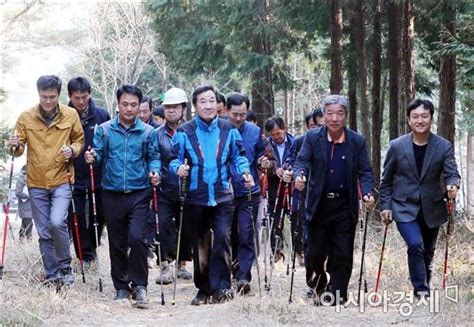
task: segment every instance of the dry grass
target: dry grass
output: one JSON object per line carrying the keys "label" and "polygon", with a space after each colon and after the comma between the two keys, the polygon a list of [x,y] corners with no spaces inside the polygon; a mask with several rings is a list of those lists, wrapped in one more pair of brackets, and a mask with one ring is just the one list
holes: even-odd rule
{"label": "dry grass", "polygon": [[[367,307],[364,313],[356,307],[341,308],[341,312],[336,313],[334,307],[316,307],[305,297],[304,268],[298,266],[295,277],[294,302],[288,305],[289,276],[286,276],[286,265],[278,264],[274,275],[272,292],[259,299],[255,277],[253,282],[251,295],[244,297],[239,296],[231,303],[193,307],[188,304],[196,291],[192,282],[179,281],[177,303],[171,307],[172,285],[165,287],[165,307],[160,304],[160,287],[154,283],[159,269],[150,270],[149,296],[151,301],[149,310],[134,309],[128,304],[113,303],[114,290],[109,273],[108,249],[106,245],[100,248],[101,270],[105,284],[103,294],[97,291],[98,273],[92,270],[86,274],[87,284],[82,283],[80,274],[76,272],[76,284],[70,289],[59,292],[41,285],[42,266],[36,241],[19,244],[17,237],[15,244],[9,237],[6,255],[4,279],[0,282],[2,298],[0,324],[5,325],[21,324],[26,325],[62,325],[66,324],[85,325],[153,325],[157,324],[174,325],[211,325],[215,326],[242,325],[332,325],[399,324],[472,325],[472,292],[473,272],[472,233],[459,225],[458,230],[451,240],[448,285],[459,285],[459,303],[453,303],[440,297],[440,313],[430,313],[428,306],[415,307],[412,315],[406,318],[398,313],[399,305],[390,306],[385,314],[381,307]],[[406,247],[394,225],[389,229],[381,286],[389,292],[410,290],[406,260]],[[366,277],[371,291],[374,287],[383,230],[374,222],[369,229],[366,257]],[[445,236],[440,234],[436,256],[436,273],[433,284],[439,289],[441,285]],[[360,259],[359,241],[356,235],[356,250],[350,289],[357,290]],[[20,221],[16,219],[13,223],[14,231],[18,231]]]}

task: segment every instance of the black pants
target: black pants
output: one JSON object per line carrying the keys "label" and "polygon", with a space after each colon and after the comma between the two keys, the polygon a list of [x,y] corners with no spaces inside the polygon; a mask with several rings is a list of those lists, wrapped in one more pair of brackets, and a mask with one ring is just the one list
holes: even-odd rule
{"label": "black pants", "polygon": [[[161,194],[158,194],[158,206],[159,228],[159,235],[158,240],[160,241],[161,251],[161,260],[171,262],[176,259],[177,249],[177,235],[180,222],[180,201],[170,200]],[[179,261],[191,261],[192,259],[191,241],[189,238],[189,233],[185,232],[182,227],[180,246],[180,254]],[[158,258],[158,249],[155,248],[156,253]]]}
{"label": "black pants", "polygon": [[[78,220],[78,227],[79,231],[82,255],[85,262],[95,260],[96,256],[96,246],[94,220],[93,212],[92,195],[88,190],[82,189],[75,189],[73,192],[73,197]],[[105,221],[103,213],[102,196],[102,189],[95,189],[97,216],[98,230],[99,246]],[[72,234],[74,246],[77,258],[79,258],[78,245],[76,231],[75,233],[74,218],[72,212],[72,205],[71,203],[68,219],[70,234]]]}
{"label": "black pants", "polygon": [[[190,233],[191,237],[193,250],[194,280],[195,285],[201,293],[208,295],[231,288],[231,244],[232,202],[220,203],[215,207],[185,204],[184,211],[184,225],[187,233]],[[212,229],[213,241],[211,236]]]}
{"label": "black pants", "polygon": [[103,191],[103,199],[104,211],[108,228],[109,249],[111,264],[111,273],[114,286],[117,290],[122,289],[128,289],[130,284],[140,286],[147,286],[148,282],[148,271],[147,258],[149,242],[149,235],[151,234],[149,221],[150,221],[152,213],[150,209],[151,189],[146,189],[130,193]]}
{"label": "black pants", "polygon": [[[236,273],[237,280],[244,280],[251,281],[251,270],[255,257],[254,232],[254,225],[257,229],[256,219],[257,220],[259,200],[259,193],[254,193],[252,196],[252,214],[250,211],[249,202],[247,196],[238,197],[234,199],[234,205],[232,225],[232,256],[233,262],[238,263],[239,270]],[[257,233],[258,238],[258,230]]]}
{"label": "black pants", "polygon": [[306,278],[307,285],[310,287],[320,289],[325,286],[326,280],[325,271],[324,267],[327,259],[326,269],[330,276],[329,289],[335,294],[339,289],[341,298],[347,299],[347,288],[349,283],[352,270],[353,260],[353,253],[355,230],[355,223],[350,212],[349,205],[347,196],[333,199],[322,198],[317,210],[311,221],[307,223],[305,254]]}

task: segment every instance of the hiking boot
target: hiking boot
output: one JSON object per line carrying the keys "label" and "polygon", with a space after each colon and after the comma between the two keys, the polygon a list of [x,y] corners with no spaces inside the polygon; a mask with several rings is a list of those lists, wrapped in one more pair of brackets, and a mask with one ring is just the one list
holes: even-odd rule
{"label": "hiking boot", "polygon": [[196,296],[192,299],[191,304],[191,305],[198,306],[202,304],[207,304],[209,301],[209,296],[207,295],[203,292],[199,290]]}
{"label": "hiking boot", "polygon": [[156,284],[160,284],[163,283],[164,285],[172,283],[174,280],[173,273],[169,264],[166,260],[161,263],[159,274],[156,280]]}
{"label": "hiking boot", "polygon": [[244,280],[239,280],[237,284],[237,290],[238,294],[247,294],[249,293],[251,289],[250,284],[247,280],[243,279]]}
{"label": "hiking boot", "polygon": [[62,282],[65,286],[70,287],[74,282],[74,278],[72,270],[72,268],[68,268],[64,269],[61,269],[60,274],[61,272],[61,276]]}
{"label": "hiking boot", "polygon": [[177,278],[188,280],[191,280],[193,276],[192,277],[192,273],[187,270],[186,267],[186,263],[184,262],[180,262],[178,269],[177,276]]}
{"label": "hiking boot", "polygon": [[215,304],[223,303],[234,299],[234,291],[231,289],[224,289],[214,293],[212,297],[212,303]]}
{"label": "hiking boot", "polygon": [[129,298],[129,292],[128,290],[120,289],[116,291],[116,296],[114,297],[114,301],[128,300]]}
{"label": "hiking boot", "polygon": [[135,286],[132,298],[135,302],[135,305],[139,308],[148,308],[149,301],[148,300],[147,295],[147,291],[145,286]]}

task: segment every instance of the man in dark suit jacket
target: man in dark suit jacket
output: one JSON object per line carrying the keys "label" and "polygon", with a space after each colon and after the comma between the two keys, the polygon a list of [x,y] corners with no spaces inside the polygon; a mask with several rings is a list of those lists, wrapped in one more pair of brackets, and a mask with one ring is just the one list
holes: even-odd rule
{"label": "man in dark suit jacket", "polygon": [[[322,293],[326,288],[327,278],[324,266],[327,257],[327,271],[330,276],[330,280],[326,289],[334,295],[332,303],[347,301],[347,289],[352,270],[354,237],[357,222],[358,204],[357,182],[359,181],[366,207],[371,207],[375,203],[372,195],[373,185],[373,173],[368,159],[364,137],[345,127],[349,106],[348,100],[344,97],[339,95],[330,95],[323,102],[321,106],[323,110],[326,125],[321,128],[308,131],[294,165],[295,187],[300,191],[304,189],[307,175],[308,183],[305,218],[308,220],[307,225],[305,251],[306,280],[311,292]],[[285,170],[284,180],[291,178],[293,174]]]}
{"label": "man in dark suit jacket", "polygon": [[380,192],[381,210],[381,215],[384,222],[388,224],[393,216],[398,228],[408,247],[408,261],[410,276],[416,296],[424,296],[429,293],[432,274],[434,252],[439,226],[447,221],[447,210],[445,200],[445,189],[451,199],[456,196],[460,183],[460,178],[455,161],[453,147],[450,142],[430,132],[434,110],[433,104],[429,101],[416,99],[409,104],[407,110],[408,123],[411,128],[412,132],[391,141],[385,160]]}

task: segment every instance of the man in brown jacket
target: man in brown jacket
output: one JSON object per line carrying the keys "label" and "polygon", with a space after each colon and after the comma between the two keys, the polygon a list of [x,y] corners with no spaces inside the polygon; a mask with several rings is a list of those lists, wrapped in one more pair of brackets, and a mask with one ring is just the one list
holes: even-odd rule
{"label": "man in brown jacket", "polygon": [[71,173],[72,180],[74,180],[74,169],[71,158],[78,156],[81,152],[84,141],[83,129],[77,112],[73,109],[58,103],[61,89],[61,81],[57,76],[40,76],[37,82],[37,88],[39,96],[39,104],[23,112],[18,119],[16,126],[16,135],[12,135],[9,140],[9,145],[15,148],[14,156],[20,156],[28,143],[27,163],[28,167],[27,178],[27,184],[31,202],[33,217],[39,237],[40,249],[46,274],[46,281],[55,284],[62,284],[71,285],[74,281],[70,264],[71,260],[67,220],[68,210],[71,198],[71,193],[68,183],[67,164]]}

